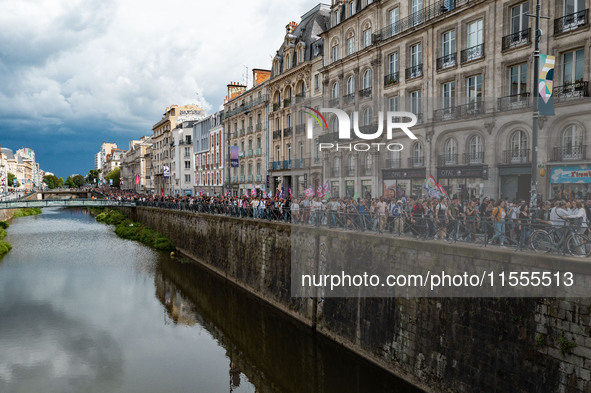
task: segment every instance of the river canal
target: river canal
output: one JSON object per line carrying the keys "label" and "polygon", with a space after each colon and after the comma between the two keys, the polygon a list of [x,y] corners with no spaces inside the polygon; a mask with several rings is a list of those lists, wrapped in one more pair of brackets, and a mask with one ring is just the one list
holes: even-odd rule
{"label": "river canal", "polygon": [[299,324],[191,261],[159,253],[136,242],[120,239],[113,232],[113,228],[96,222],[85,210],[45,208],[42,215],[13,219],[6,238],[14,248],[0,260],[0,393],[27,392],[102,392],[203,392],[323,392],[380,392],[417,393],[416,389]]}

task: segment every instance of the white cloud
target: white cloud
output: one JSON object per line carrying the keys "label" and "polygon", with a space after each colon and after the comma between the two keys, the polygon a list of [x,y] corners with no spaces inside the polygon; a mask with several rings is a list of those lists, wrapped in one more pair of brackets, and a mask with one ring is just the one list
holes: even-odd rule
{"label": "white cloud", "polygon": [[159,119],[165,107],[173,104],[198,103],[210,110],[216,110],[223,101],[227,82],[241,80],[245,64],[250,68],[269,68],[272,54],[278,49],[283,39],[285,25],[292,20],[296,21],[317,3],[309,0],[286,2],[266,0],[210,2],[194,2],[186,0],[166,2],[132,0],[94,2],[79,0],[39,0],[29,1],[7,0],[0,18],[0,23],[3,27],[0,41],[0,117],[14,119],[14,108],[24,108],[20,120],[41,124],[62,124],[86,119],[110,121],[112,129],[128,130],[140,127],[148,134],[151,125]]}

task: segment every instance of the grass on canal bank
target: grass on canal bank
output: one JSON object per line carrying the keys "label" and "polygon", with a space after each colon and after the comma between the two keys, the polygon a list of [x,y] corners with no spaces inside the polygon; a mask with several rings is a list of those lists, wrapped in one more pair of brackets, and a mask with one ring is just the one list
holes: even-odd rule
{"label": "grass on canal bank", "polygon": [[8,222],[4,221],[0,221],[0,256],[1,256],[9,252],[12,248],[11,244],[3,240],[7,233],[5,229],[9,226]]}
{"label": "grass on canal bank", "polygon": [[19,208],[21,209],[17,209],[14,213],[13,218],[20,217],[35,215],[38,215],[42,213],[42,209],[40,208]]}
{"label": "grass on canal bank", "polygon": [[137,241],[161,251],[174,251],[176,248],[172,242],[163,235],[142,224],[129,220],[121,213],[115,210],[103,209],[97,209],[95,208],[91,210],[96,214],[96,220],[103,223],[116,226],[115,233],[122,238]]}

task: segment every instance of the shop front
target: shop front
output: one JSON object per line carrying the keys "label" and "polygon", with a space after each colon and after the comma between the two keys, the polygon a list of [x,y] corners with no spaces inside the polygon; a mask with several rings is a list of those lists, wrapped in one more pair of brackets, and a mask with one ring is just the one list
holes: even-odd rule
{"label": "shop front", "polygon": [[398,199],[411,196],[415,197],[420,196],[425,193],[424,188],[426,177],[426,168],[409,168],[405,169],[386,169],[382,170],[383,186],[383,196],[390,199]]}
{"label": "shop front", "polygon": [[521,165],[517,166],[499,166],[500,186],[500,198],[507,198],[511,201],[515,199],[520,200],[529,200],[530,196],[531,182],[531,165]]}
{"label": "shop front", "polygon": [[591,165],[575,165],[571,166],[553,167],[550,172],[550,199],[563,199],[567,200],[582,199],[591,199]]}
{"label": "shop front", "polygon": [[484,195],[484,181],[488,180],[489,170],[488,165],[471,165],[469,166],[441,167],[437,167],[437,181],[443,186],[447,193],[452,198],[459,198],[463,200],[470,200],[476,198],[482,198]]}

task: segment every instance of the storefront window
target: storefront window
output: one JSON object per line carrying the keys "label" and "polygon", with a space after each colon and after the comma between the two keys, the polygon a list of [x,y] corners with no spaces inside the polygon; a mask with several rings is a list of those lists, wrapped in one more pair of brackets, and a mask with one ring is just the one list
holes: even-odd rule
{"label": "storefront window", "polygon": [[347,180],[345,186],[345,191],[346,197],[351,198],[353,198],[355,194],[355,184],[354,180]]}
{"label": "storefront window", "polygon": [[339,188],[339,182],[337,181],[332,181],[331,184],[331,193],[332,197],[338,198],[340,197]]}
{"label": "storefront window", "polygon": [[372,181],[370,180],[362,180],[361,184],[362,192],[362,197],[367,199],[372,197]]}

